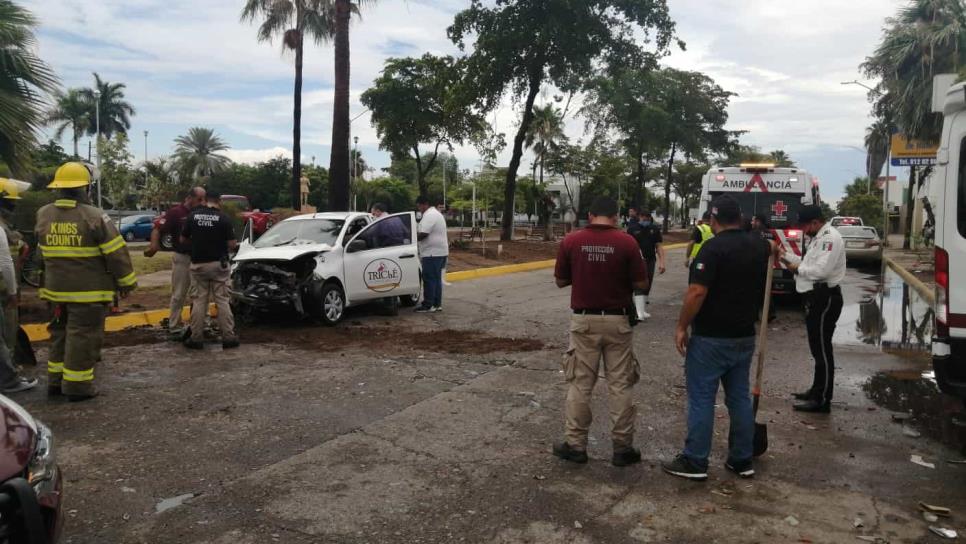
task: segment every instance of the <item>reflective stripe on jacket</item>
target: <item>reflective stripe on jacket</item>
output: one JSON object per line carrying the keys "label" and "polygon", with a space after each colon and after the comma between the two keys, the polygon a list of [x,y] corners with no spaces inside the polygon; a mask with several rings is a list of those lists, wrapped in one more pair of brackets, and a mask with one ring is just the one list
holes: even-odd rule
{"label": "reflective stripe on jacket", "polygon": [[37,242],[44,261],[44,286],[39,292],[41,299],[63,303],[99,303],[112,301],[117,288],[133,288],[137,282],[126,244],[113,223],[103,211],[89,204],[68,199],[62,199],[41,208],[37,214]]}

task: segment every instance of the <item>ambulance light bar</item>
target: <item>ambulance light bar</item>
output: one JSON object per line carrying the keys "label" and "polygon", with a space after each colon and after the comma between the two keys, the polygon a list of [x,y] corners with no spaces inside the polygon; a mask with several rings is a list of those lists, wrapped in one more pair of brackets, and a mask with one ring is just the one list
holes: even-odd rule
{"label": "ambulance light bar", "polygon": [[763,169],[774,168],[776,164],[770,163],[744,163],[740,164],[740,168]]}

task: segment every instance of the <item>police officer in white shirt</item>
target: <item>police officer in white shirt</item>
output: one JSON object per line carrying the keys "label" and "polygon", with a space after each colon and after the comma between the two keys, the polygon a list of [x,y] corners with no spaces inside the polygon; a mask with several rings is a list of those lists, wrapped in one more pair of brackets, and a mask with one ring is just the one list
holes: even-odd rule
{"label": "police officer in white shirt", "polygon": [[806,412],[829,413],[834,385],[834,360],[832,340],[837,321],[842,311],[843,299],[840,286],[846,275],[846,258],[843,240],[838,231],[827,223],[820,206],[805,206],[799,214],[799,222],[805,234],[811,237],[803,258],[785,252],[785,248],[781,247],[781,259],[790,271],[796,272],[796,290],[804,296],[807,312],[806,323],[810,350],[815,361],[815,369],[812,387],[806,392],[795,394],[795,398],[804,402],[793,406],[796,411]]}
{"label": "police officer in white shirt", "polygon": [[449,251],[448,247],[447,228],[445,218],[435,207],[431,206],[428,199],[421,195],[417,200],[417,208],[422,214],[418,228],[418,246],[422,267],[424,290],[422,305],[416,309],[416,313],[432,313],[442,311],[443,270],[445,269]]}

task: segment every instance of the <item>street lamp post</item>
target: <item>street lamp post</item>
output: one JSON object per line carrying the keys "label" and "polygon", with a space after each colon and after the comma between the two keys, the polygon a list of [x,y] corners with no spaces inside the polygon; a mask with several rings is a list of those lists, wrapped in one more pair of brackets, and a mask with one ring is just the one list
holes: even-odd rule
{"label": "street lamp post", "polygon": [[100,134],[99,111],[101,93],[99,89],[95,89],[94,93],[95,99],[95,107],[96,155],[97,177],[97,194],[98,208],[103,209],[102,198],[102,183],[100,171],[101,163],[101,147]]}
{"label": "street lamp post", "polygon": [[145,187],[148,182],[148,169],[147,165],[148,159],[148,139],[149,131],[144,129],[144,153],[145,175]]}
{"label": "street lamp post", "polygon": [[354,212],[357,207],[357,203],[356,201],[358,189],[358,135],[353,138],[354,143],[353,156],[353,166],[352,170],[353,174],[353,206]]}

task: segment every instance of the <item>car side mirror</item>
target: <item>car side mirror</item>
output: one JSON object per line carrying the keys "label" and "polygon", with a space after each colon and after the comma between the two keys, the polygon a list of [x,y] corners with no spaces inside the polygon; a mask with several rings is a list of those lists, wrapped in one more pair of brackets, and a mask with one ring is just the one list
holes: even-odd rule
{"label": "car side mirror", "polygon": [[347,248],[347,252],[350,253],[367,250],[368,249],[368,245],[366,241],[361,239],[358,239],[351,241]]}

